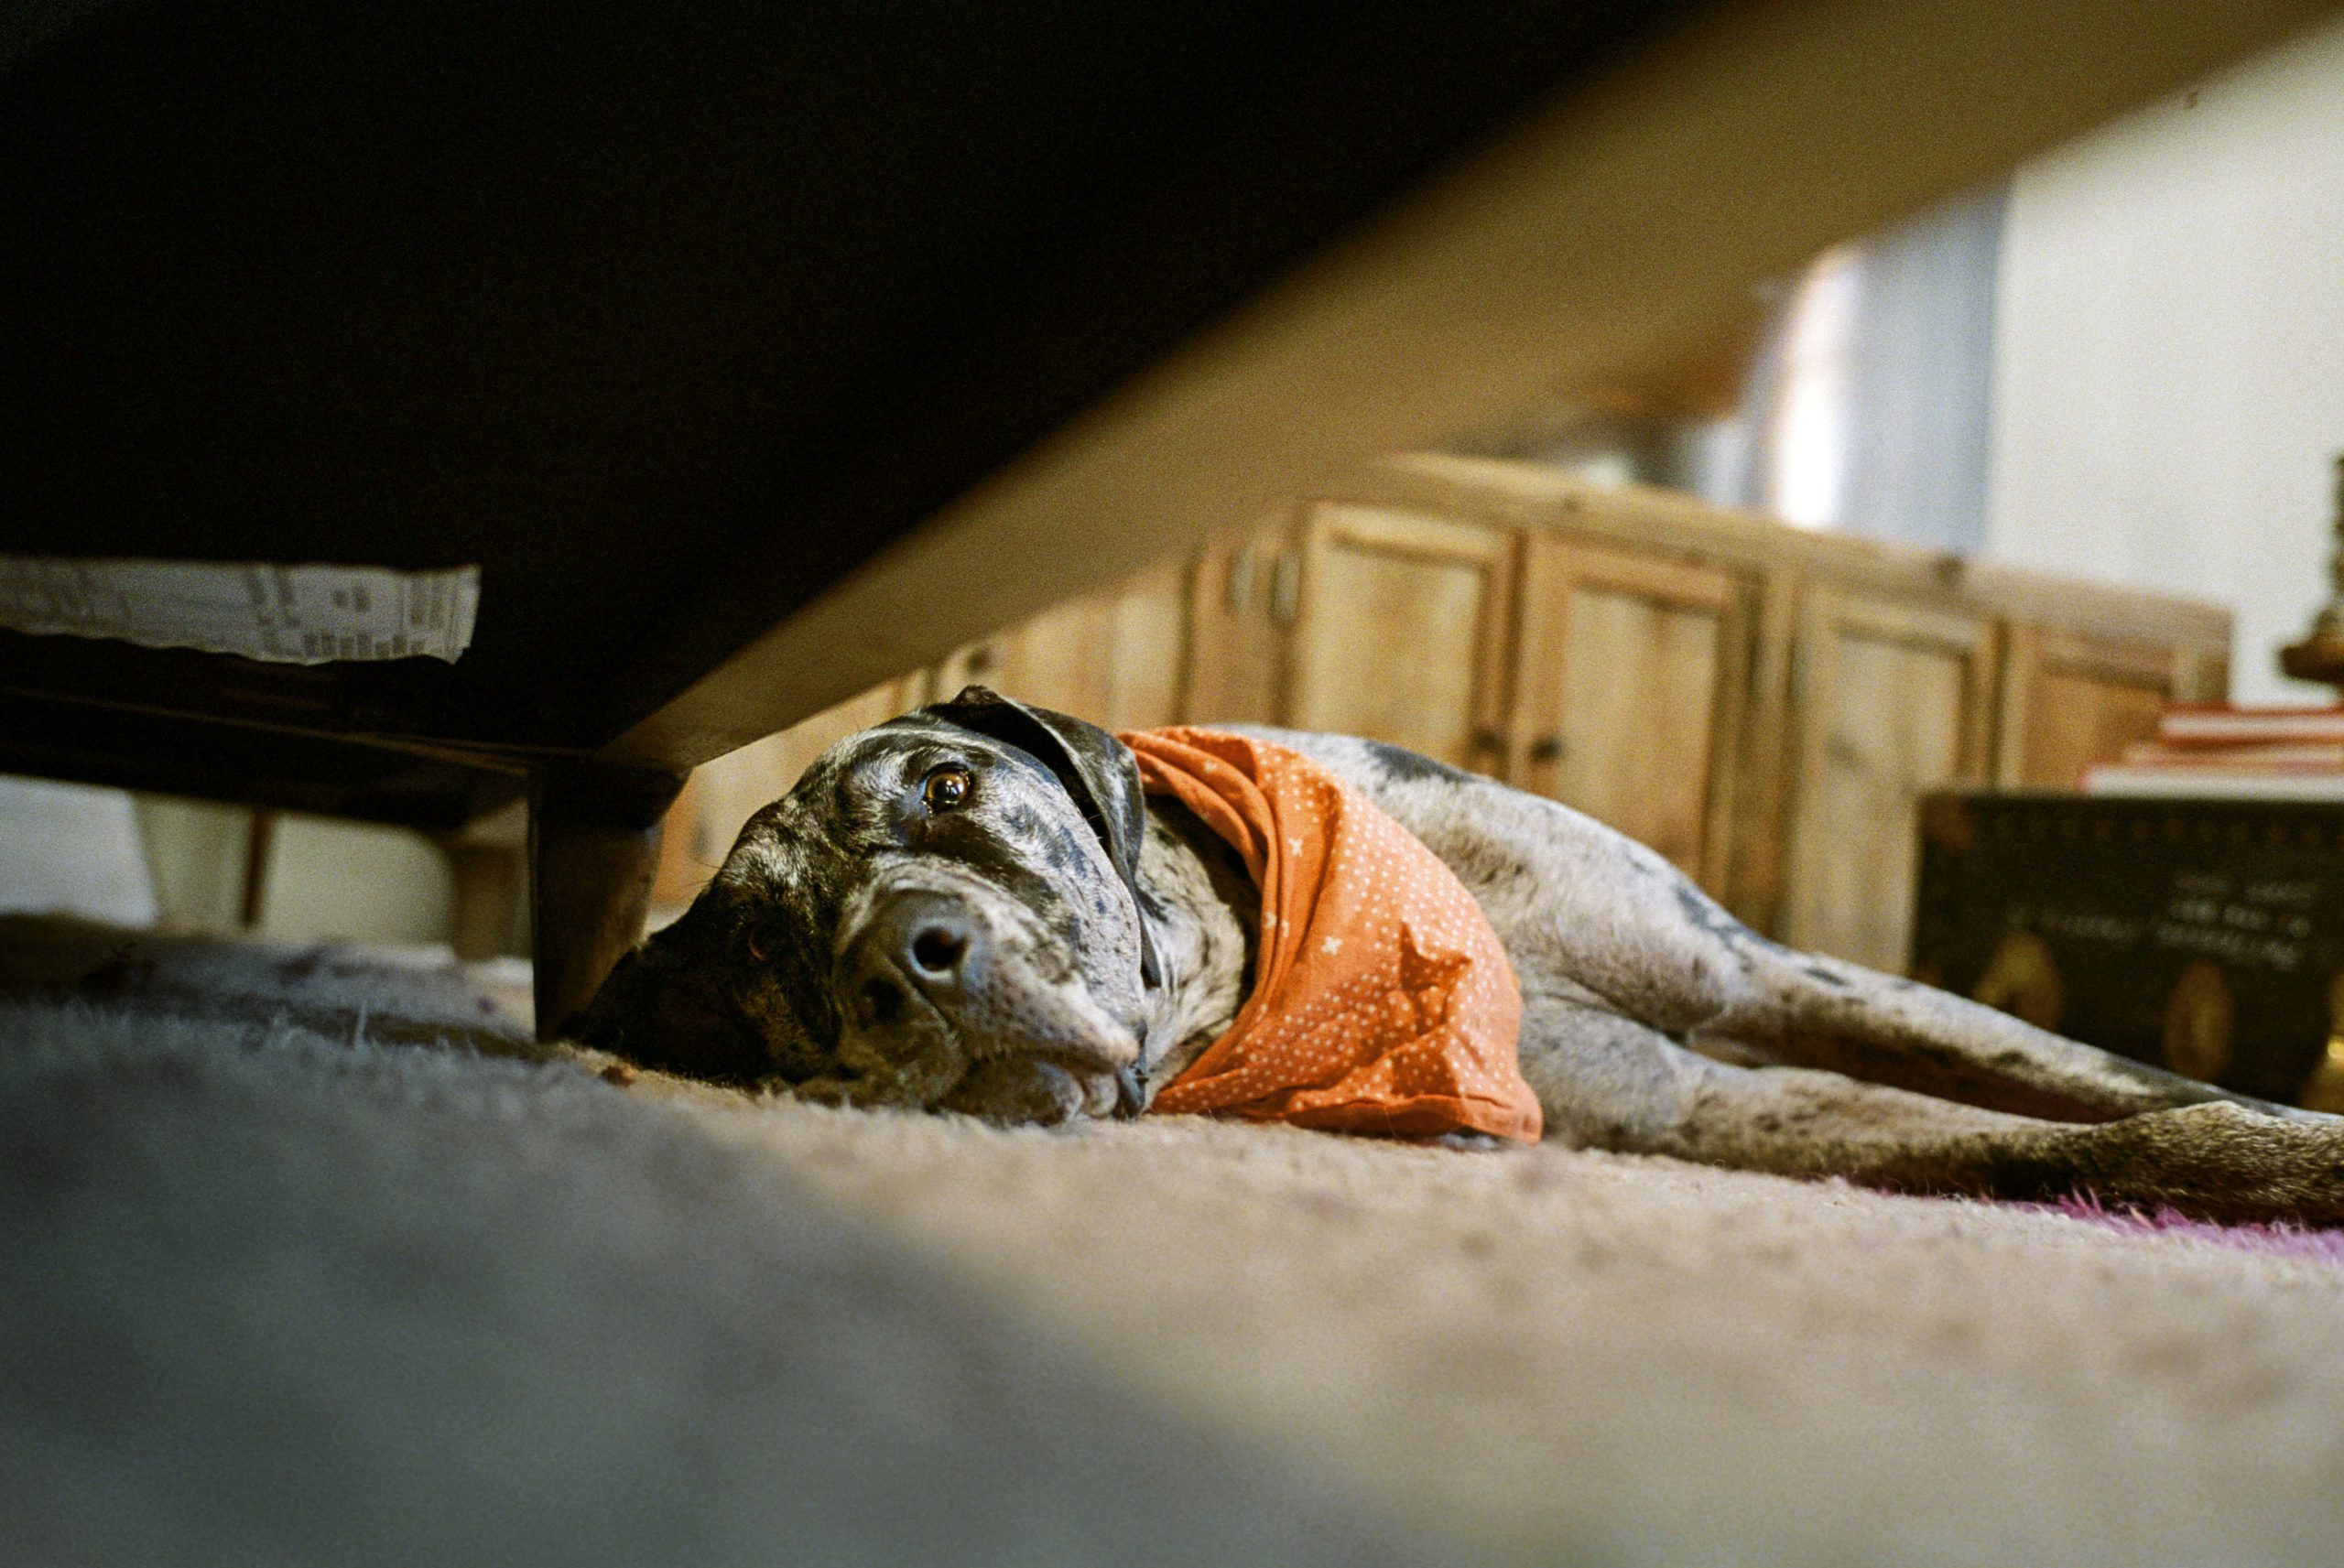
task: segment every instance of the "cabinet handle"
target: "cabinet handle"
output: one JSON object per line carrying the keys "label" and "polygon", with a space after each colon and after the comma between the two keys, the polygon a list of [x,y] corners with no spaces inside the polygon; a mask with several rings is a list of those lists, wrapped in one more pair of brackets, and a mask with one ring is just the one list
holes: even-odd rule
{"label": "cabinet handle", "polygon": [[1503,755],[1505,749],[1505,737],[1502,730],[1492,726],[1483,725],[1475,728],[1470,736],[1470,742],[1477,760],[1495,758]]}
{"label": "cabinet handle", "polygon": [[1291,623],[1298,611],[1300,561],[1295,554],[1288,552],[1279,557],[1274,568],[1271,593],[1273,621],[1281,625]]}
{"label": "cabinet handle", "polygon": [[1250,544],[1239,547],[1229,558],[1225,578],[1225,601],[1228,613],[1233,617],[1243,615],[1252,597],[1255,561],[1255,546]]}
{"label": "cabinet handle", "polygon": [[1528,758],[1533,763],[1546,764],[1560,761],[1567,752],[1567,744],[1559,735],[1550,734],[1541,736],[1533,741],[1527,750]]}
{"label": "cabinet handle", "polygon": [[990,644],[981,643],[971,649],[966,659],[966,675],[972,679],[981,677],[992,671],[995,664],[995,653]]}

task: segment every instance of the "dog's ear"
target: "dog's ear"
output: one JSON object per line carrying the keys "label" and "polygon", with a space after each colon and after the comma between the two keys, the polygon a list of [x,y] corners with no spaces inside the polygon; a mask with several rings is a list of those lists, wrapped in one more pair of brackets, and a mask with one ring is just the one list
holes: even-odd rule
{"label": "dog's ear", "polygon": [[693,913],[623,956],[584,1011],[564,1023],[562,1034],[644,1067],[745,1085],[755,1084],[776,1070],[763,1041],[725,990],[726,970],[694,943]]}
{"label": "dog's ear", "polygon": [[[1105,730],[1071,716],[1015,701],[982,685],[966,686],[951,701],[928,707],[927,713],[1026,752],[1054,773],[1099,837],[1113,867],[1138,905],[1137,864],[1146,823],[1140,776],[1134,755]],[[1151,989],[1159,983],[1157,962],[1144,917],[1139,924],[1143,980]]]}

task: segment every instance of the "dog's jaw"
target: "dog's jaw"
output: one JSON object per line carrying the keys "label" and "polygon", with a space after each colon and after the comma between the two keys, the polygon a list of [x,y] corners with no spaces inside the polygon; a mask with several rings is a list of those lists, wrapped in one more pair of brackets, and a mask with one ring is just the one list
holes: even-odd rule
{"label": "dog's jaw", "polygon": [[1137,867],[1141,914],[1157,956],[1162,981],[1150,997],[1150,1014],[1141,1065],[1144,1098],[1150,1098],[1231,1026],[1252,984],[1258,932],[1259,894],[1233,850],[1169,797],[1151,796],[1147,803],[1149,820]]}

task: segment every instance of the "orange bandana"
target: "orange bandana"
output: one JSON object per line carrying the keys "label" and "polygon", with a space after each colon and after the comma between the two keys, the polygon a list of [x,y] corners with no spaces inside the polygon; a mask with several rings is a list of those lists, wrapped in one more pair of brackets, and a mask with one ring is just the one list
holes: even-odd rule
{"label": "orange bandana", "polygon": [[1414,834],[1322,766],[1286,748],[1225,732],[1181,727],[1121,734],[1136,756],[1145,790],[1173,795],[1240,851],[1263,896],[1256,985],[1231,1028],[1156,1098],[1153,1109],[1172,1113],[1212,1112],[1336,1130],[1424,1137],[1467,1130],[1531,1142],[1541,1136],[1541,1110],[1517,1064],[1521,994],[1499,938],[1464,885]]}

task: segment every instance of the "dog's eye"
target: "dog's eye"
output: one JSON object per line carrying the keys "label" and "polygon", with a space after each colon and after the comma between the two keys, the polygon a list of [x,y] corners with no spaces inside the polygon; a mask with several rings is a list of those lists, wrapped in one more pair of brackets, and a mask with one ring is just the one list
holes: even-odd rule
{"label": "dog's eye", "polygon": [[962,805],[968,797],[972,783],[970,773],[963,768],[945,767],[929,775],[923,784],[922,802],[932,815],[950,811]]}

